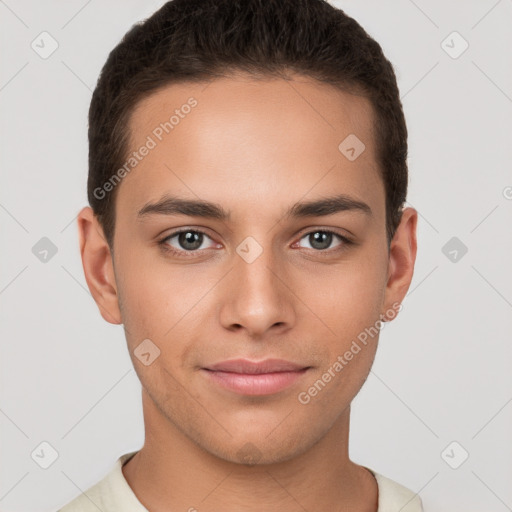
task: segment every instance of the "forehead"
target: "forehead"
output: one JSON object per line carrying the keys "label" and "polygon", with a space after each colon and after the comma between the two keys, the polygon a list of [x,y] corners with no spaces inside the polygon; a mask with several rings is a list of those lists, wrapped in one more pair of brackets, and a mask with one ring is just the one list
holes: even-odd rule
{"label": "forehead", "polygon": [[[183,196],[237,204],[258,206],[276,204],[279,199],[330,194],[334,188],[377,203],[384,201],[384,191],[375,157],[375,133],[373,109],[368,99],[304,77],[296,76],[291,80],[273,78],[259,79],[240,75],[205,83],[178,83],[164,87],[138,103],[130,119],[130,153],[144,146],[152,146],[123,179],[118,201],[127,214],[129,206],[133,210],[167,192]],[[347,158],[347,146],[353,146],[358,153],[365,148],[356,159]]]}

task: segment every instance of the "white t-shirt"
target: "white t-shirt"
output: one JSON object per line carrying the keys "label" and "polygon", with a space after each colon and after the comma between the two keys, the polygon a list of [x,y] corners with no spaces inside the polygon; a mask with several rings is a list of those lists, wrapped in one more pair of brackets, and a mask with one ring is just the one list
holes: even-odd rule
{"label": "white t-shirt", "polygon": [[[125,454],[120,457],[111,471],[101,480],[62,508],[57,512],[96,512],[100,511],[105,512],[149,512],[139,501],[122,473],[122,465],[138,452],[134,451]],[[378,485],[378,512],[423,512],[422,503],[419,496],[407,488],[394,481],[379,474],[364,465],[375,477]]]}

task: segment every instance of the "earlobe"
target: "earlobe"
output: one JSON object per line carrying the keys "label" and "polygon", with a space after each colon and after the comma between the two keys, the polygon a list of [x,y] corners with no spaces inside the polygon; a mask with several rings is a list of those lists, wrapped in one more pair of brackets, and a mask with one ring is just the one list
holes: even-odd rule
{"label": "earlobe", "polygon": [[401,304],[410,286],[412,280],[417,250],[416,228],[418,215],[416,209],[408,207],[402,213],[402,218],[391,243],[390,250],[388,268],[388,272],[384,305],[386,310],[381,314],[382,321],[390,321],[397,316],[398,312],[402,308]]}
{"label": "earlobe", "polygon": [[84,207],[79,213],[77,218],[79,239],[80,251],[86,282],[103,318],[108,322],[114,324],[121,324],[122,320],[118,300],[117,285],[115,281],[115,277],[111,252],[100,225],[91,207]]}

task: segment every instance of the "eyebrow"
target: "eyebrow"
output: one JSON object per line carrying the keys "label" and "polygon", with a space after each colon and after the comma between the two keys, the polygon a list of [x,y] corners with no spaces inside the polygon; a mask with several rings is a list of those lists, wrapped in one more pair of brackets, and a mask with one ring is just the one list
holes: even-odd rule
{"label": "eyebrow", "polygon": [[[146,217],[154,214],[163,215],[181,215],[214,219],[225,221],[230,220],[231,213],[218,204],[202,200],[194,200],[181,198],[174,196],[167,195],[156,202],[146,204],[138,211],[137,218],[141,220]],[[326,216],[345,211],[354,211],[361,212],[368,216],[374,215],[368,204],[344,194],[333,196],[305,202],[296,203],[285,213],[285,217],[301,218]]]}

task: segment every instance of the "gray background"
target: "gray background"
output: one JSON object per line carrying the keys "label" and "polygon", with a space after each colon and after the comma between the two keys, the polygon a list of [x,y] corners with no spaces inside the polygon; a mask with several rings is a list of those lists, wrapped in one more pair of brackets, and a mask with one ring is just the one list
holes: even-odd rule
{"label": "gray background", "polygon": [[[418,256],[414,277],[400,316],[382,330],[379,350],[371,374],[353,404],[350,457],[420,493],[427,511],[512,511],[512,374],[511,370],[512,256],[512,129],[512,0],[451,1],[399,0],[389,2],[345,0],[333,3],[355,18],[379,42],[396,69],[410,135],[410,204],[419,211]],[[0,510],[5,511],[52,511],[63,505],[104,476],[122,453],[140,448],[144,438],[139,384],[127,351],[122,327],[104,322],[86,286],[79,254],[76,215],[86,201],[87,155],[87,114],[92,91],[105,58],[132,24],[152,14],[164,2],[140,0],[7,1],[0,1],[1,66],[0,71],[0,123],[2,261],[0,267],[1,343],[0,374],[1,410]],[[42,469],[30,456],[46,440],[59,454],[49,469]],[[30,45],[45,30],[59,43],[56,51],[44,60]],[[45,236],[57,247],[57,253],[43,262],[31,250]],[[463,41],[449,34],[456,30],[470,46],[459,56]]]}

